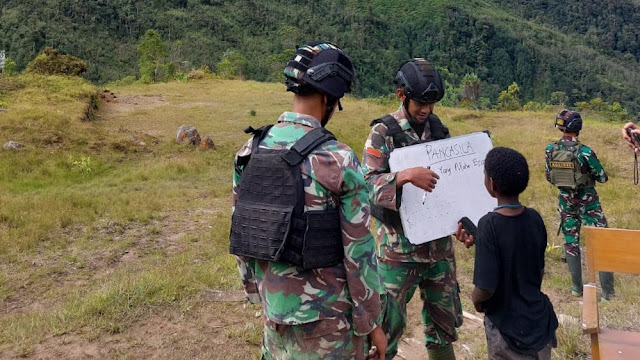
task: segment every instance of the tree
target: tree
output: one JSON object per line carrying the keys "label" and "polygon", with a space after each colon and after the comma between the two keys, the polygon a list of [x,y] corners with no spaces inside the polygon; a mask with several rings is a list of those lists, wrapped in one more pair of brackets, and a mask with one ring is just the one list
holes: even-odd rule
{"label": "tree", "polygon": [[462,103],[467,102],[475,108],[476,108],[476,103],[479,97],[480,93],[480,80],[475,73],[469,73],[471,74],[466,74],[462,80],[460,93]]}
{"label": "tree", "polygon": [[266,80],[273,81],[280,81],[284,78],[282,72],[286,65],[288,61],[293,55],[295,51],[294,49],[284,49],[281,53],[269,55],[266,60],[269,67],[269,74]]}
{"label": "tree", "polygon": [[216,66],[216,71],[219,76],[229,79],[234,78],[238,76],[242,77],[246,74],[248,66],[248,62],[244,56],[238,51],[233,49],[228,49],[230,50],[225,51],[220,62]]}
{"label": "tree", "polygon": [[155,82],[166,78],[171,71],[172,67],[170,64],[165,64],[165,63],[169,56],[168,47],[162,40],[159,34],[150,29],[145,34],[143,38],[137,47],[139,55],[138,63],[140,74],[140,80],[145,83]]}
{"label": "tree", "polygon": [[566,103],[568,99],[566,92],[562,91],[555,91],[551,93],[549,102],[553,105],[560,105],[564,106]]}
{"label": "tree", "polygon": [[498,98],[497,109],[504,111],[511,111],[518,110],[521,108],[519,100],[520,89],[517,83],[513,82],[512,84],[508,86],[507,90],[502,90]]}

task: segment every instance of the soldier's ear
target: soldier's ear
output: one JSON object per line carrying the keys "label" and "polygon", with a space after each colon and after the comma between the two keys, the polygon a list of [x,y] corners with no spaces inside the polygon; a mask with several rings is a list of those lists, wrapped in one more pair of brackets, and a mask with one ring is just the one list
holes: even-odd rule
{"label": "soldier's ear", "polygon": [[405,98],[405,94],[403,89],[401,88],[397,88],[396,91],[397,96],[400,101],[403,102],[404,102]]}

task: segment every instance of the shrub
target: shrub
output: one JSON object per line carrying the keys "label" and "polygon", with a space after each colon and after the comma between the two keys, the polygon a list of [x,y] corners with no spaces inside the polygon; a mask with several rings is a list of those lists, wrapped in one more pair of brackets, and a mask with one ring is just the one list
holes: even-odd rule
{"label": "shrub", "polygon": [[35,73],[45,75],[60,75],[81,76],[87,72],[87,65],[79,58],[69,55],[60,55],[57,50],[51,47],[48,47],[27,65],[26,72],[31,73]]}
{"label": "shrub", "polygon": [[540,103],[535,101],[529,101],[523,106],[523,110],[528,111],[541,111],[545,109],[545,104]]}
{"label": "shrub", "polygon": [[129,85],[136,83],[137,79],[134,75],[128,75],[130,76],[126,76],[123,78],[119,79],[112,82],[108,83],[106,87],[118,86]]}
{"label": "shrub", "polygon": [[556,91],[551,93],[549,101],[552,105],[560,105],[564,106],[566,103],[568,99],[566,92],[562,91]]}
{"label": "shrub", "polygon": [[15,70],[16,64],[13,60],[7,57],[6,59],[5,57],[4,71],[6,76],[10,76],[14,74],[15,74]]}

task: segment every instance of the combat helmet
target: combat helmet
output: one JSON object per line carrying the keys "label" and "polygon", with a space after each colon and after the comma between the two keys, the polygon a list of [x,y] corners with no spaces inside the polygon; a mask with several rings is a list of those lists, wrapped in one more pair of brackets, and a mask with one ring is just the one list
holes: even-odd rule
{"label": "combat helmet", "polygon": [[566,109],[562,109],[559,113],[555,118],[554,122],[554,126],[560,130],[564,132],[579,132],[582,128],[582,120],[581,115],[577,112]]}
{"label": "combat helmet", "polygon": [[352,62],[348,56],[338,47],[328,42],[315,41],[299,47],[287,64],[283,72],[286,78],[287,91],[291,91],[297,94],[305,94],[320,91],[336,101],[343,97],[345,93],[351,92],[351,85],[353,81],[355,70]]}
{"label": "combat helmet", "polygon": [[[445,93],[443,82],[440,74],[435,67],[423,58],[414,58],[402,64],[396,73],[394,80],[394,84],[403,89],[404,93],[408,99],[412,99],[422,103],[434,103],[440,101],[443,97]],[[405,100],[405,107],[408,107],[408,100]]]}

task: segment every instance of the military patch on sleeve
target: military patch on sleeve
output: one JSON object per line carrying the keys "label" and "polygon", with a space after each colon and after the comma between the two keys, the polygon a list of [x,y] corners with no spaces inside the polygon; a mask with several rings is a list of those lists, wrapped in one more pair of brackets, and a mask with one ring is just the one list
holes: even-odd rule
{"label": "military patch on sleeve", "polygon": [[552,168],[556,168],[573,169],[574,167],[574,166],[573,162],[557,161],[551,161],[550,163],[550,167]]}
{"label": "military patch on sleeve", "polygon": [[366,152],[370,155],[375,156],[373,157],[381,158],[381,152],[375,149],[371,148],[367,148]]}

